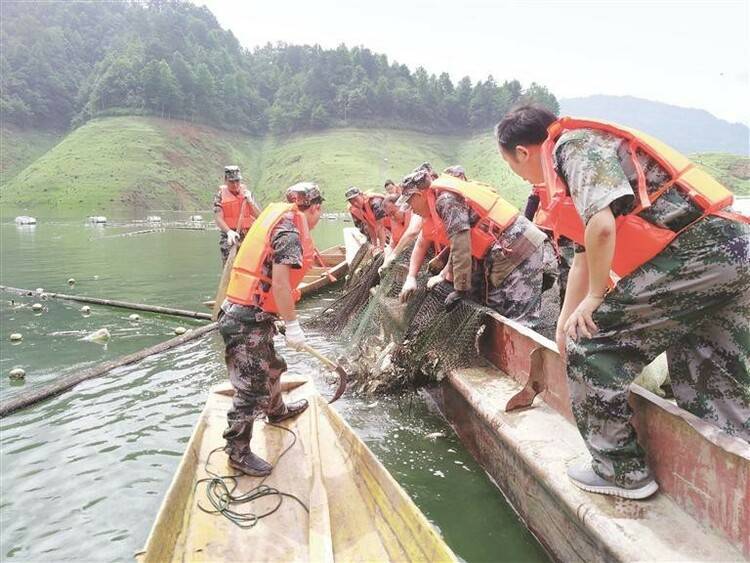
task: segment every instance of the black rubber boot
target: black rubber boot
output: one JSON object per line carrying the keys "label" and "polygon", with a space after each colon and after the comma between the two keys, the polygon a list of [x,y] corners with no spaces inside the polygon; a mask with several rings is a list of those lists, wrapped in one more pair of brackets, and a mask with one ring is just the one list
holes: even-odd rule
{"label": "black rubber boot", "polygon": [[246,475],[260,477],[269,475],[272,471],[273,467],[272,465],[248,450],[243,454],[230,454],[228,462],[229,466],[240,471]]}
{"label": "black rubber boot", "polygon": [[286,412],[278,415],[269,415],[268,418],[269,422],[276,424],[287,419],[297,416],[306,410],[308,406],[308,402],[305,398],[300,400],[286,404]]}

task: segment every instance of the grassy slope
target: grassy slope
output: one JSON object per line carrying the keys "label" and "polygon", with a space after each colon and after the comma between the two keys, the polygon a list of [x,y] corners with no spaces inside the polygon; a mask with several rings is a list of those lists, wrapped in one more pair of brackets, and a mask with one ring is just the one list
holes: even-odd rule
{"label": "grassy slope", "polygon": [[[521,207],[528,192],[526,184],[512,173],[498,155],[490,133],[469,138],[439,136],[399,130],[352,128],[300,134],[281,139],[269,138],[261,140],[183,122],[139,117],[117,117],[93,121],[69,134],[65,139],[2,185],[0,204],[32,208],[67,209],[84,213],[104,212],[125,206],[139,208],[208,209],[216,186],[220,183],[222,166],[231,163],[239,164],[249,184],[263,202],[278,198],[286,187],[297,181],[311,179],[319,183],[327,197],[327,211],[344,210],[343,191],[350,185],[379,190],[387,177],[396,180],[426,159],[439,169],[450,164],[463,164],[471,178],[488,182],[504,190],[504,196]],[[737,193],[750,194],[750,159],[721,154],[700,154],[693,157]],[[18,167],[22,160],[54,143],[54,139],[43,135],[36,139],[27,134],[26,148],[4,159]]]}
{"label": "grassy slope", "polygon": [[261,177],[255,186],[264,201],[277,198],[287,186],[302,180],[312,180],[318,182],[327,197],[329,210],[342,210],[344,206],[343,194],[348,186],[355,185],[364,190],[383,191],[383,182],[389,178],[398,181],[406,173],[424,161],[429,161],[436,167],[444,167],[450,164],[460,139],[438,137],[407,131],[376,129],[342,129],[311,134],[299,135],[283,140],[268,140],[264,143],[261,162]]}
{"label": "grassy slope", "polygon": [[256,143],[247,138],[183,123],[149,118],[116,117],[93,121],[74,131],[55,147],[23,170],[2,188],[2,202],[31,208],[40,207],[76,208],[89,211],[105,210],[124,205],[137,207],[195,209],[206,206],[221,178],[221,165],[241,161],[252,170]]}
{"label": "grassy slope", "polygon": [[690,156],[693,161],[704,169],[736,194],[741,195],[750,196],[750,158],[724,153],[698,153]]}
{"label": "grassy slope", "polygon": [[64,134],[60,132],[23,129],[12,126],[1,126],[0,131],[0,186],[6,183],[25,167],[45,153],[61,140]]}

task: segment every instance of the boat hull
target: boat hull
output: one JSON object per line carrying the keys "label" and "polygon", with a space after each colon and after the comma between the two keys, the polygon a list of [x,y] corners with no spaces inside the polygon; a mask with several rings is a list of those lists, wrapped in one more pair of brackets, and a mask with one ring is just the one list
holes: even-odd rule
{"label": "boat hull", "polygon": [[[348,561],[455,561],[454,555],[431,524],[345,421],[315,391],[312,383],[285,381],[289,401],[306,397],[312,405],[304,414],[284,424],[297,435],[297,443],[279,460],[279,455],[292,441],[291,433],[257,422],[252,444],[255,453],[275,463],[275,469],[265,484],[296,496],[310,508],[309,514],[293,499],[286,498],[277,512],[261,520],[252,529],[241,529],[222,516],[203,512],[197,505],[209,507],[203,484],[195,488],[195,483],[206,476],[206,461],[210,452],[223,445],[222,433],[226,425],[226,412],[231,403],[231,387],[214,388],[197,424],[143,551],[136,557],[141,561],[216,561],[220,560],[287,561],[333,560]],[[209,468],[219,474],[235,473],[226,466],[226,455],[220,451],[211,456]],[[273,507],[279,500],[275,497],[266,497],[251,508],[260,514]],[[239,480],[239,491],[245,491],[259,484],[260,479],[242,476]],[[249,510],[246,504],[237,510]]]}

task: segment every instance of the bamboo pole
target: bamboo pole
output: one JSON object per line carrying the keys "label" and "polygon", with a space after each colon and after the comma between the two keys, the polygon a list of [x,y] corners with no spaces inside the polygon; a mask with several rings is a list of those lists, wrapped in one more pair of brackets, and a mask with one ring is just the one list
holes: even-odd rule
{"label": "bamboo pole", "polygon": [[212,331],[217,328],[217,323],[211,323],[189,331],[185,334],[131,354],[126,355],[114,360],[105,361],[93,367],[63,377],[53,383],[44,386],[39,389],[28,392],[19,397],[0,403],[0,419],[14,412],[61,393],[68,390],[82,382],[105,374],[116,368],[137,362],[149,356],[160,353],[200,337]]}
{"label": "bamboo pole", "polygon": [[[44,292],[43,294],[49,297],[94,304],[156,313],[198,319],[211,320],[211,315],[207,313],[198,312],[152,305],[141,304],[122,301],[89,297],[51,292]],[[0,290],[7,292],[25,296],[33,296],[38,295],[36,292],[28,289],[10,287],[0,285]]]}

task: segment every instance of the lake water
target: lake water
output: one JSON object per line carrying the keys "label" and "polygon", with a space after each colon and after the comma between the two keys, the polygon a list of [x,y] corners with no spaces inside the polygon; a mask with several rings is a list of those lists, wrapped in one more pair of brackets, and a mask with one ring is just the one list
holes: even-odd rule
{"label": "lake water", "polygon": [[[215,333],[187,345],[81,384],[67,393],[0,420],[0,465],[2,473],[0,508],[0,556],[3,560],[34,561],[80,560],[103,561],[128,560],[141,549],[211,386],[226,379],[220,337]],[[0,284],[200,310],[202,301],[213,297],[220,273],[216,231],[172,230],[128,236],[124,233],[150,228],[142,223],[90,227],[79,220],[43,218],[36,227],[19,227],[6,221],[0,227]],[[468,454],[442,418],[431,411],[420,397],[365,398],[348,394],[335,405],[462,558],[468,561],[545,561],[547,556],[482,470]],[[145,313],[135,323],[127,318],[133,311],[93,306],[91,316],[83,317],[80,303],[46,299],[40,315],[30,308],[35,299],[0,294],[0,392],[4,400],[98,361],[117,357],[170,338],[176,326],[198,326],[203,322]],[[323,393],[332,391],[315,360],[287,350],[279,343],[292,373],[312,375]],[[315,232],[320,249],[341,242],[342,223],[323,220]],[[303,321],[335,297],[330,292],[301,304]],[[337,344],[310,330],[308,336],[314,346],[335,355]],[[84,335],[106,326],[113,337],[106,345],[83,340]],[[12,367],[23,367],[28,373],[24,384],[13,384],[7,376]],[[24,334],[20,344],[11,344],[8,336],[15,331]],[[424,437],[437,431],[445,435],[433,441]],[[66,282],[71,277],[77,281],[71,289]]]}

